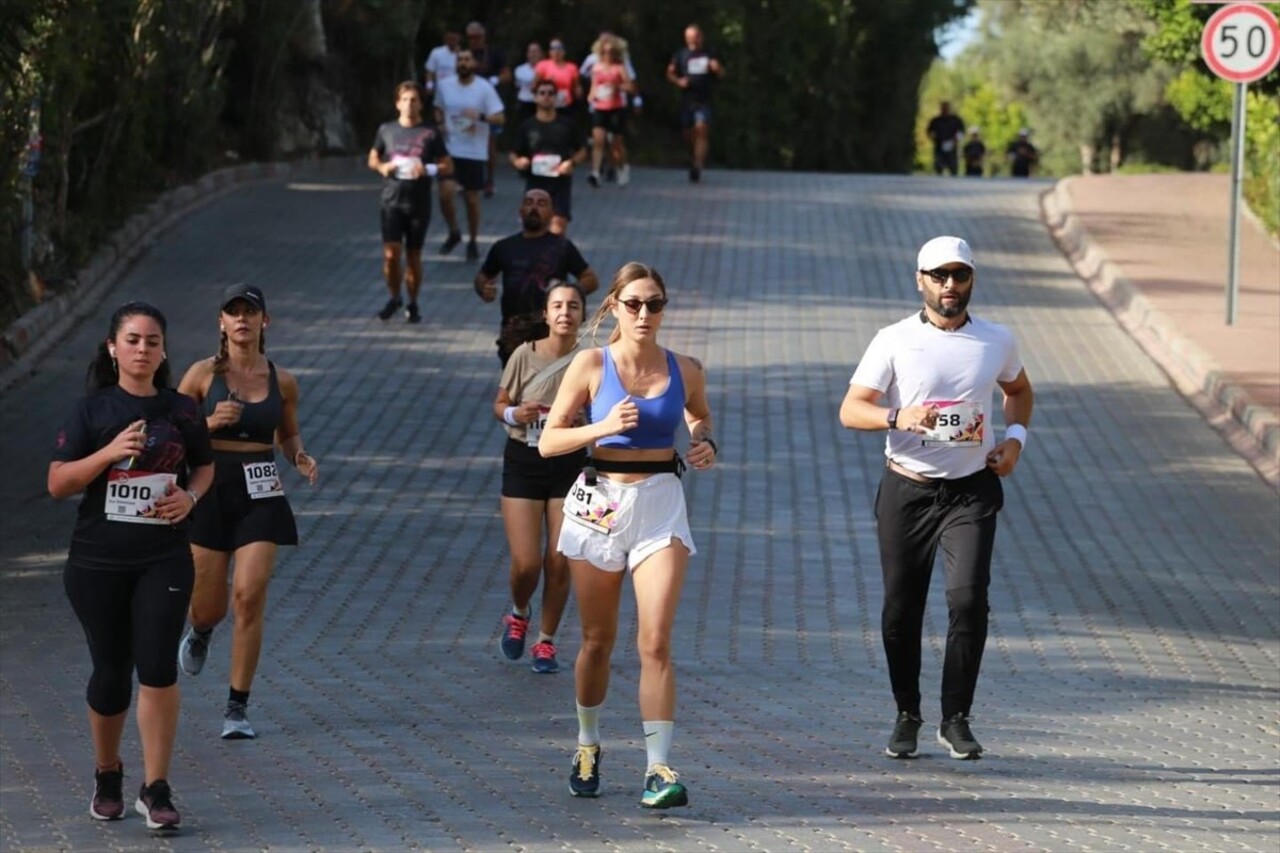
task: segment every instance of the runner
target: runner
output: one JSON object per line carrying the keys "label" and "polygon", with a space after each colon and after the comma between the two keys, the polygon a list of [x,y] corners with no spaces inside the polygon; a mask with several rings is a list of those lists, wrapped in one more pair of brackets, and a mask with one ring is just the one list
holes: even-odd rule
{"label": "runner", "polygon": [[190,605],[190,625],[179,648],[179,664],[188,675],[198,675],[206,663],[213,630],[228,612],[228,575],[233,557],[235,566],[230,601],[234,614],[229,689],[221,737],[225,739],[251,739],[257,736],[247,719],[247,705],[261,650],[267,590],[279,546],[298,544],[294,517],[277,468],[274,446],[278,443],[283,454],[312,485],[317,481],[318,463],[304,450],[298,424],[299,387],[295,377],[265,357],[265,331],[270,322],[262,292],[258,287],[240,284],[229,287],[223,294],[220,317],[221,343],[218,355],[194,363],[185,375],[179,388],[202,404],[215,451],[216,477],[211,496],[193,516],[191,540],[195,566],[195,585]]}
{"label": "runner", "polygon": [[470,50],[463,47],[457,54],[456,76],[440,81],[436,89],[435,104],[441,125],[445,131],[448,151],[453,161],[453,180],[441,183],[441,210],[449,229],[448,237],[439,250],[446,255],[461,241],[454,204],[458,183],[462,187],[466,209],[469,238],[466,253],[467,260],[478,260],[478,239],[480,194],[484,186],[491,128],[504,122],[504,106],[493,85],[476,74],[476,62]]}
{"label": "runner", "polygon": [[368,166],[384,178],[381,200],[381,230],[383,242],[383,273],[390,299],[376,315],[385,322],[404,305],[401,295],[401,265],[402,243],[406,260],[404,280],[409,300],[404,312],[409,323],[421,322],[418,298],[422,280],[421,252],[431,215],[431,178],[438,174],[446,176],[452,174],[452,163],[435,122],[423,120],[422,91],[414,81],[406,81],[397,86],[398,120],[380,125],[368,158]]}
{"label": "runner", "polygon": [[432,49],[424,63],[424,88],[427,96],[433,96],[438,81],[453,76],[456,72],[456,57],[460,44],[460,33],[455,29],[447,29],[444,34],[444,39],[442,44]]}
{"label": "runner", "polygon": [[93,820],[116,820],[124,817],[123,770],[120,748],[136,671],[139,685],[137,717],[145,777],[134,806],[152,830],[176,830],[181,825],[168,780],[180,706],[175,654],[192,585],[193,570],[186,519],[213,482],[213,458],[208,431],[193,400],[171,389],[165,350],[166,320],[158,309],[135,301],[117,308],[88,372],[88,391],[58,432],[46,487],[55,500],[82,493],[64,575],[64,589],[85,633],[93,666],[86,694],[96,764],[94,793],[88,810]]}
{"label": "runner", "polygon": [[625,96],[634,90],[634,84],[623,63],[623,53],[616,41],[609,39],[602,44],[600,58],[592,69],[591,88],[588,97],[592,110],[592,171],[588,179],[592,187],[600,187],[601,167],[606,145],[610,146],[613,164],[617,171],[617,183],[621,188],[629,183],[629,167],[626,161],[625,140],[627,110]]}
{"label": "runner", "polygon": [[[1034,397],[1012,333],[1005,327],[973,316],[966,310],[975,286],[975,261],[966,241],[945,235],[928,241],[918,253],[916,283],[925,303],[920,311],[878,332],[854,372],[839,416],[844,427],[870,431],[888,430],[885,446],[886,466],[874,504],[885,593],[882,615],[882,634],[898,716],[885,753],[898,759],[917,755],[917,734],[923,723],[919,682],[923,620],[936,551],[942,546],[949,620],[944,659],[938,739],[956,759],[978,759],[984,750],[971,732],[969,717],[988,630],[988,588],[998,513],[1004,503],[1001,478],[1012,473],[1025,446]],[[1002,390],[1005,439],[996,445],[992,424],[992,400],[997,385]]]}
{"label": "runner", "polygon": [[[521,658],[531,618],[530,603],[541,576],[544,580],[539,635],[532,649],[532,670],[536,673],[553,673],[559,670],[554,639],[570,592],[567,559],[555,547],[563,521],[562,500],[586,461],[586,449],[550,459],[542,459],[537,448],[544,420],[567,367],[577,349],[577,335],[584,318],[586,295],[576,283],[555,282],[547,289],[544,316],[550,330],[550,336],[519,345],[504,369],[494,406],[495,416],[506,425],[508,436],[504,456],[501,508],[511,557],[510,580],[512,607],[505,617],[500,649],[509,660]],[[548,534],[545,549],[541,538],[544,525]]]}
{"label": "runner", "polygon": [[[659,347],[657,336],[668,300],[662,277],[646,265],[634,262],[622,266],[593,321],[593,331],[610,313],[618,324],[606,347],[581,351],[570,365],[548,416],[539,447],[543,456],[554,457],[592,447],[593,463],[575,480],[564,503],[565,518],[557,548],[568,558],[584,635],[574,671],[579,732],[569,785],[574,796],[599,796],[601,752],[599,718],[608,688],[611,655],[617,636],[621,590],[629,568],[637,606],[640,677],[639,702],[648,756],[641,804],[652,809],[688,805],[688,792],[668,763],[673,738],[676,685],[671,656],[671,633],[689,559],[695,552],[679,476],[684,467],[675,448],[677,429],[683,419],[692,438],[686,461],[694,470],[709,470],[717,456],[702,367],[696,360]],[[575,427],[577,413],[589,405],[590,424]]]}
{"label": "runner", "polygon": [[722,64],[714,53],[704,48],[702,31],[698,25],[692,23],[684,32],[685,45],[673,55],[667,69],[667,79],[681,89],[681,106],[682,126],[685,138],[690,147],[691,159],[689,173],[689,182],[700,182],[708,150],[712,113],[710,104],[713,81],[722,77],[724,72]]}
{"label": "runner", "polygon": [[535,68],[544,57],[544,53],[540,44],[535,40],[528,44],[526,51],[526,62],[516,67],[513,73],[516,90],[517,109],[516,120],[517,127],[529,118],[533,116],[536,110],[534,87],[537,78]]}
{"label": "runner", "polygon": [[511,165],[526,176],[525,190],[542,189],[550,195],[553,209],[550,232],[557,235],[565,235],[572,216],[572,174],[576,164],[583,162],[586,157],[585,147],[571,122],[559,116],[554,107],[556,88],[550,81],[540,80],[533,87],[538,107],[536,115],[521,124],[514,135],[513,147],[509,154]]}
{"label": "runner", "polygon": [[580,75],[576,65],[566,60],[563,39],[554,36],[549,43],[549,58],[542,60],[535,68],[537,79],[550,81],[557,86],[556,108],[560,115],[571,121],[575,121],[579,102],[582,96]]}

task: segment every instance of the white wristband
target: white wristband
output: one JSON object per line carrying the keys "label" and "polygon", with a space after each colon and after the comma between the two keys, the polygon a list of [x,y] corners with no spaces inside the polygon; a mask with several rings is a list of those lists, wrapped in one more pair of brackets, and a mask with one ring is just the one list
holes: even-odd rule
{"label": "white wristband", "polygon": [[511,426],[515,427],[520,425],[519,423],[515,418],[515,414],[517,410],[517,406],[509,406],[504,409],[503,418],[504,422]]}
{"label": "white wristband", "polygon": [[642,96],[638,95],[638,94],[632,97],[632,104],[634,108],[641,108],[643,104]]}
{"label": "white wristband", "polygon": [[1006,439],[1013,439],[1018,441],[1025,451],[1027,443],[1028,430],[1024,425],[1015,423],[1006,427],[1005,436]]}
{"label": "white wristband", "polygon": [[428,163],[424,165],[424,170],[427,177],[434,177],[438,174],[439,168],[436,163]]}

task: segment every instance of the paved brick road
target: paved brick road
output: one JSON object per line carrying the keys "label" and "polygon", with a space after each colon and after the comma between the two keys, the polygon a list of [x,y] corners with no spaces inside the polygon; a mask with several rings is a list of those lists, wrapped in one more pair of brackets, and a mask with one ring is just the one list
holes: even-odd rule
{"label": "paved brick road", "polygon": [[[575,732],[570,672],[540,678],[496,651],[507,561],[497,506],[502,435],[487,411],[497,376],[494,308],[473,297],[470,264],[430,257],[422,326],[371,319],[381,301],[375,184],[361,174],[244,188],[172,229],[37,376],[4,395],[0,627],[0,846],[4,849],[527,849],[531,850],[1136,849],[1274,850],[1280,826],[1280,613],[1278,497],[1210,430],[1072,274],[1037,220],[1039,183],[713,172],[707,185],[690,188],[679,173],[638,169],[628,190],[579,188],[575,238],[603,278],[631,257],[653,262],[673,285],[666,343],[705,359],[724,460],[714,472],[685,478],[698,546],[675,636],[681,699],[674,761],[691,785],[692,807],[661,815],[637,807],[643,752],[635,703],[637,667],[630,639],[620,643],[604,725],[606,797],[584,802],[567,796],[566,765]],[[78,393],[84,365],[111,307],[130,297],[155,300],[171,317],[170,357],[181,366],[216,346],[216,295],[228,281],[262,283],[272,306],[269,352],[301,377],[306,442],[322,462],[320,489],[289,480],[304,545],[284,557],[272,586],[265,655],[254,692],[255,743],[218,740],[230,635],[220,630],[206,674],[183,682],[185,705],[173,776],[185,833],[153,842],[137,817],[105,826],[86,817],[92,766],[82,698],[89,660],[61,590],[60,567],[75,507],[51,503],[42,490],[51,433]],[[835,413],[855,360],[876,328],[913,308],[913,253],[923,239],[946,231],[969,236],[981,258],[976,310],[1017,329],[1039,398],[1031,445],[1011,483],[996,555],[992,631],[974,724],[989,753],[983,762],[951,762],[934,746],[919,761],[895,763],[880,754],[893,712],[878,641],[879,575],[870,508],[880,465],[880,441],[840,430]],[[932,723],[946,610],[935,586],[924,666]],[[508,179],[485,207],[485,242],[515,230],[516,187]],[[139,749],[131,726],[125,748],[129,786],[140,783]],[[577,622],[570,612],[561,656],[573,660]]]}

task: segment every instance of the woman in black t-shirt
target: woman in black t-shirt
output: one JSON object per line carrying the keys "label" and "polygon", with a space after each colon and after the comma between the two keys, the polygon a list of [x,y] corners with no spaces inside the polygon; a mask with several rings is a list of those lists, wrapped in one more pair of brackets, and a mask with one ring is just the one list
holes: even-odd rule
{"label": "woman in black t-shirt", "polygon": [[89,393],[79,402],[58,434],[48,476],[48,491],[57,500],[83,491],[63,579],[67,596],[85,632],[94,668],[86,693],[96,761],[95,788],[89,815],[101,821],[124,817],[123,766],[119,752],[136,668],[139,685],[138,724],[143,750],[144,780],[135,805],[151,829],[174,830],[180,825],[167,780],[179,713],[176,655],[194,576],[185,519],[214,479],[208,429],[193,400],[172,390],[164,349],[165,319],[155,307],[135,301],[117,309],[88,373]]}

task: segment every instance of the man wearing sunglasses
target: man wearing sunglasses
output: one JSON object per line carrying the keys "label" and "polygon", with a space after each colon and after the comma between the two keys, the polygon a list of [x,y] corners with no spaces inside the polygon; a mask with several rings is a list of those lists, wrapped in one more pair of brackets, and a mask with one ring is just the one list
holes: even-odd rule
{"label": "man wearing sunglasses", "polygon": [[572,173],[575,165],[586,160],[587,152],[581,136],[571,121],[558,115],[555,104],[558,89],[551,81],[537,80],[533,87],[536,113],[517,128],[509,156],[512,166],[526,178],[526,190],[543,189],[551,196],[553,211],[550,232],[557,235],[565,235],[571,217]]}
{"label": "man wearing sunglasses", "polygon": [[477,294],[484,302],[493,302],[498,296],[497,277],[502,275],[501,326],[497,343],[499,357],[504,367],[517,347],[522,343],[546,337],[550,332],[542,316],[546,290],[551,282],[575,280],[587,295],[598,289],[598,279],[577,248],[568,238],[551,233],[549,227],[553,213],[552,199],[544,189],[530,189],[525,192],[519,210],[523,231],[498,241],[491,248],[473,282]]}
{"label": "man wearing sunglasses", "polygon": [[[840,410],[841,424],[850,429],[888,432],[885,445],[886,466],[874,504],[885,593],[881,630],[898,717],[885,753],[894,758],[913,758],[918,752],[917,735],[923,724],[919,683],[923,619],[935,555],[942,546],[949,617],[942,678],[941,720],[936,739],[956,759],[978,759],[983,750],[971,731],[969,716],[987,635],[990,570],[997,515],[1004,502],[1000,478],[1013,472],[1026,443],[1034,396],[1012,333],[1005,327],[971,315],[967,308],[977,280],[971,247],[962,239],[945,235],[928,241],[918,253],[916,283],[925,303],[918,312],[877,332],[857,367]],[[992,404],[997,386],[1001,390],[1005,438],[995,442]]]}

